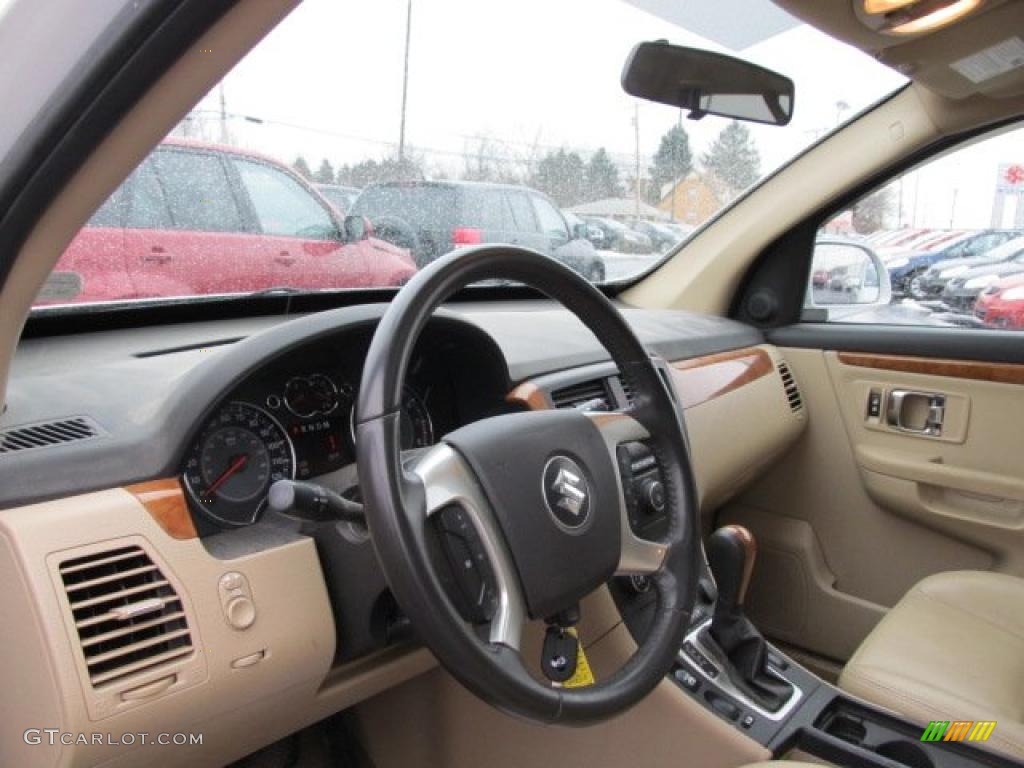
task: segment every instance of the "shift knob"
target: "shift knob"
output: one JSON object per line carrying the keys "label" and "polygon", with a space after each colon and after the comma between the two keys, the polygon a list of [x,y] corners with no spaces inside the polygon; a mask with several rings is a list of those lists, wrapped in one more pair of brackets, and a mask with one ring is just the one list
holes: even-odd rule
{"label": "shift knob", "polygon": [[757,547],[753,534],[745,527],[737,525],[727,525],[712,533],[707,543],[706,551],[708,562],[718,588],[718,601],[715,612],[723,615],[732,614],[742,609],[755,563]]}

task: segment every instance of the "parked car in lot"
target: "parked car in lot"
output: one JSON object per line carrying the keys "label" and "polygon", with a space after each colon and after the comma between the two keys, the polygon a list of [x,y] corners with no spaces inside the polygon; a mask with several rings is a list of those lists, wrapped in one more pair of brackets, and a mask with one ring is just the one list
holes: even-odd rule
{"label": "parked car in lot", "polygon": [[347,214],[352,204],[358,196],[360,192],[358,188],[339,185],[327,184],[316,184],[315,186],[318,192],[341,214]]}
{"label": "parked car in lot", "polygon": [[106,201],[63,253],[37,303],[92,302],[129,299],[248,292],[280,286],[317,289],[401,285],[416,271],[408,252],[368,236],[359,219],[341,219],[315,190],[287,167],[271,159],[233,148],[169,139],[164,141]]}
{"label": "parked car in lot", "polygon": [[1024,274],[1006,278],[984,290],[975,303],[974,314],[986,327],[1011,330],[1024,330]]}
{"label": "parked car in lot", "polygon": [[1024,237],[1016,237],[978,256],[947,260],[929,268],[922,275],[912,286],[912,290],[918,298],[940,298],[947,283],[951,279],[964,274],[974,268],[1009,261],[1024,251]]}
{"label": "parked car in lot", "polygon": [[623,253],[645,254],[650,253],[655,249],[649,237],[632,229],[623,223],[614,219],[599,217],[589,217],[584,220],[602,229],[605,239],[605,248]]}
{"label": "parked car in lot", "polygon": [[662,251],[671,248],[683,239],[674,231],[661,223],[644,220],[638,220],[632,223],[632,230],[645,235],[650,239],[655,250]]}
{"label": "parked car in lot", "polygon": [[942,301],[953,310],[968,313],[972,312],[976,301],[983,291],[995,285],[1005,278],[1024,273],[1024,251],[1020,251],[1014,258],[999,263],[976,267],[948,280],[943,290]]}
{"label": "parked car in lot", "polygon": [[531,248],[562,262],[590,280],[597,282],[605,280],[604,262],[588,239],[584,227],[570,228],[564,216],[551,200],[536,190],[521,186],[462,181],[411,181],[374,184],[366,187],[353,204],[351,214],[369,218],[377,236],[410,251],[418,265],[422,267],[457,247],[485,243],[504,243]]}
{"label": "parked car in lot", "polygon": [[1015,230],[981,230],[935,244],[928,248],[885,259],[891,277],[894,295],[913,295],[917,298],[924,298],[919,292],[915,296],[913,284],[929,267],[944,261],[980,255],[1023,233]]}
{"label": "parked car in lot", "polygon": [[586,222],[576,214],[569,212],[563,211],[563,215],[572,232],[583,232],[585,237],[596,249],[603,249],[605,246],[605,238],[603,230],[599,227],[593,224]]}

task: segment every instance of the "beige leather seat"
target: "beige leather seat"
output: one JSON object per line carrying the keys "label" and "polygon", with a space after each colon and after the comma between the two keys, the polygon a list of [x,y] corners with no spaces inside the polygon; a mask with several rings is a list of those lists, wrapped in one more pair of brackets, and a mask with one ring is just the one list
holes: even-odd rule
{"label": "beige leather seat", "polygon": [[1024,759],[1024,579],[994,573],[963,571],[938,574],[920,582],[891,610],[862,644],[842,672],[839,683],[843,690],[925,724],[932,720],[993,720],[997,723],[986,747]]}

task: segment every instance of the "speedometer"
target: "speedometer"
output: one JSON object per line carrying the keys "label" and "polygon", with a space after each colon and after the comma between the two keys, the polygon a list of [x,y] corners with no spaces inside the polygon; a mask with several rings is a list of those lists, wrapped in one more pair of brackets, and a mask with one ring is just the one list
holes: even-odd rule
{"label": "speedometer", "polygon": [[220,410],[206,426],[190,453],[185,466],[184,480],[191,496],[207,515],[219,523],[236,526],[252,523],[259,514],[271,484],[277,480],[294,477],[295,461],[293,446],[280,424],[263,409],[241,402],[232,402]]}

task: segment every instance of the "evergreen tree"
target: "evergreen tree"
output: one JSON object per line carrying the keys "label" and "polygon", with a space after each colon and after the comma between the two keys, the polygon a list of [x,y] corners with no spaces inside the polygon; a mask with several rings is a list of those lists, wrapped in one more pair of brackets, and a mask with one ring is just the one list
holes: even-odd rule
{"label": "evergreen tree", "polygon": [[314,177],[314,180],[319,183],[328,184],[333,184],[335,180],[335,174],[332,164],[324,157]]}
{"label": "evergreen tree", "polygon": [[304,157],[299,155],[293,163],[293,169],[302,176],[307,179],[312,179],[312,174],[308,165]]}
{"label": "evergreen tree", "polygon": [[759,153],[747,127],[737,121],[732,121],[721,131],[708,152],[703,156],[702,161],[706,169],[725,185],[730,195],[737,194],[758,180],[761,174]]}
{"label": "evergreen tree", "polygon": [[647,188],[648,202],[656,205],[661,200],[661,192],[665,185],[683,178],[692,171],[693,161],[687,133],[681,125],[675,125],[662,136],[658,149],[653,158],[653,164],[648,168],[651,181]]}
{"label": "evergreen tree", "polygon": [[880,189],[857,202],[852,208],[852,226],[855,231],[862,234],[869,234],[887,226],[894,214],[897,201],[896,196],[896,190],[891,186],[887,186]]}
{"label": "evergreen tree", "polygon": [[555,152],[549,152],[538,164],[536,173],[531,185],[544,192],[563,208],[581,202],[583,198],[585,175],[585,164],[577,152],[567,152],[562,148]]}
{"label": "evergreen tree", "polygon": [[585,178],[585,197],[590,201],[607,198],[622,197],[623,191],[617,168],[604,148],[600,147],[591,157],[586,167]]}

